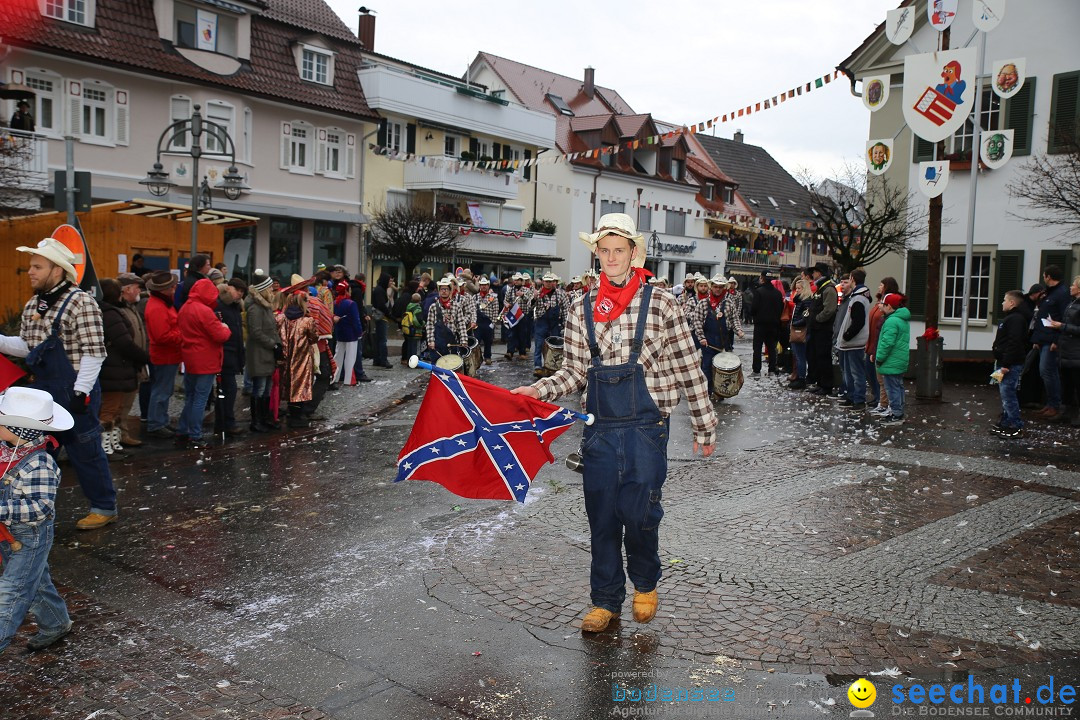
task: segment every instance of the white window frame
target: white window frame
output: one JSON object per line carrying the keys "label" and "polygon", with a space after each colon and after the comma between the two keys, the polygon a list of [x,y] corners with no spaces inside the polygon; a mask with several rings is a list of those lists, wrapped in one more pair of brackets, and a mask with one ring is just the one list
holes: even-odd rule
{"label": "white window frame", "polygon": [[387,147],[396,151],[402,151],[405,140],[405,129],[403,124],[398,122],[388,122],[387,127]]}
{"label": "white window frame", "polygon": [[[33,116],[37,133],[59,138],[63,135],[64,106],[63,101],[64,79],[58,74],[41,68],[22,70],[11,70],[10,82],[27,85],[37,91],[33,100]],[[42,123],[44,115],[42,109],[44,100],[51,102],[51,125],[47,126]],[[11,101],[11,110],[6,117],[14,113],[17,102]],[[44,89],[45,84],[51,85],[51,89]]]}
{"label": "white window frame", "polygon": [[[966,274],[963,268],[965,258],[964,254],[945,254],[942,266],[943,279],[941,289],[942,304],[940,315],[942,321],[955,322],[962,322],[964,278]],[[981,303],[985,306],[985,314],[980,315],[973,311],[969,317],[969,322],[986,324],[992,311],[991,298],[992,265],[990,252],[973,253],[972,260],[973,269],[980,270],[979,274],[971,276],[971,303],[976,311]]]}
{"label": "white window frame", "polygon": [[[461,142],[461,138],[455,134],[446,133],[444,137],[444,156],[448,157],[457,158],[459,157]],[[451,152],[451,147],[453,148]]]}
{"label": "white window frame", "polygon": [[715,189],[713,184],[707,182],[703,184],[702,193],[705,200],[710,201],[714,199]]}
{"label": "white window frame", "polygon": [[[235,106],[228,102],[217,100],[208,100],[204,112],[204,118],[225,128],[226,132],[235,144],[235,121],[236,115]],[[217,137],[205,131],[203,141],[204,149],[210,152],[228,152],[228,146],[217,148]]]}
{"label": "white window frame", "polygon": [[[328,177],[342,179],[347,176],[347,134],[344,129],[337,127],[319,128],[319,154],[317,171]],[[332,160],[336,160],[336,167],[333,166]]]}
{"label": "white window frame", "polygon": [[[177,94],[170,97],[169,112],[169,125],[178,121],[190,119],[192,112],[193,100],[189,96]],[[186,151],[190,150],[190,133],[186,133],[169,145],[169,151]]]}
{"label": "white window frame", "polygon": [[253,164],[252,148],[254,127],[253,126],[253,110],[249,107],[245,107],[243,114],[243,124],[241,148],[243,162],[250,165]]}
{"label": "white window frame", "polygon": [[[334,54],[325,49],[303,44],[300,51],[300,75],[302,80],[322,85],[333,85],[333,66]],[[319,80],[318,61],[321,57],[325,62],[325,77]],[[307,66],[309,54],[311,58],[311,65],[310,70]]]}
{"label": "white window frame", "polygon": [[[1001,129],[1003,121],[1003,114],[1004,108],[1001,100],[992,90],[989,83],[982,88],[981,101],[984,105],[980,112],[981,133],[991,132]],[[950,139],[949,154],[959,154],[969,150],[974,136],[974,126],[970,115]]]}
{"label": "white window frame", "polygon": [[87,27],[95,27],[96,0],[39,0],[39,9],[42,16]]}
{"label": "white window frame", "polygon": [[[316,128],[311,124],[303,121],[295,120],[290,122],[283,123],[282,148],[282,167],[294,174],[313,175],[316,161],[317,141]],[[298,156],[302,156],[303,163],[296,163]],[[297,133],[304,133],[303,138]]]}

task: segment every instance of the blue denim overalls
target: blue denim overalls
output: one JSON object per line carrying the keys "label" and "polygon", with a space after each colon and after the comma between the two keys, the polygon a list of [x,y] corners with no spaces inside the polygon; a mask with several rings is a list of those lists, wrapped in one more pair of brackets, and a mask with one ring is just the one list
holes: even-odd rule
{"label": "blue denim overalls", "polygon": [[[713,394],[713,376],[712,367],[713,359],[719,351],[711,348],[727,349],[729,344],[729,335],[727,323],[722,311],[723,306],[722,301],[719,307],[719,314],[710,307],[706,310],[703,325],[704,340],[712,347],[702,347],[702,357],[701,368],[706,378],[709,393]],[[709,303],[708,297],[701,302]]]}
{"label": "blue denim overalls", "polygon": [[[83,492],[90,503],[90,511],[107,516],[116,515],[116,495],[107,458],[102,447],[99,417],[101,402],[100,382],[96,381],[89,395],[90,404],[85,413],[73,413],[74,425],[72,429],[55,434],[56,439],[63,445],[73,466]],[[32,349],[26,357],[26,363],[33,374],[33,381],[30,386],[50,393],[54,401],[65,408],[71,408],[76,373],[66,353],[60,333],[61,320],[69,302],[80,290],[68,294],[55,316],[50,336]]]}
{"label": "blue denim overalls", "polygon": [[[7,542],[0,542],[0,554],[3,560],[3,572],[0,578],[0,652],[6,647],[15,635],[28,610],[34,614],[40,631],[47,634],[56,632],[67,626],[70,621],[66,605],[53,584],[48,566],[48,556],[53,542],[54,514],[36,525],[14,522],[9,526],[12,536],[23,546],[15,553]],[[10,469],[0,481],[0,502],[12,501],[14,493],[14,480],[21,468],[35,457],[36,453],[30,453]]]}
{"label": "blue denim overalls", "polygon": [[[439,357],[450,353],[451,349],[449,346],[459,343],[455,334],[446,323],[444,319],[444,312],[450,313],[452,318],[453,305],[450,310],[443,309],[437,300],[428,311],[436,313],[435,318],[435,328],[434,337],[431,339],[435,345],[434,354],[429,361],[433,362]],[[429,351],[429,356],[432,355]]]}
{"label": "blue denim overalls", "polygon": [[559,307],[557,303],[551,307],[540,317],[535,319],[533,333],[534,346],[533,351],[534,368],[538,369],[543,367],[543,349],[545,341],[552,336],[562,336],[562,328],[559,322]]}
{"label": "blue denim overalls", "polygon": [[[591,531],[592,561],[590,579],[592,605],[618,613],[625,599],[625,583],[627,573],[638,592],[652,591],[662,574],[658,550],[658,526],[663,515],[660,501],[667,468],[668,419],[661,415],[646,386],[644,368],[638,363],[653,287],[645,285],[628,363],[616,365],[602,365],[591,312],[596,296],[590,295],[584,305],[587,338],[592,358],[587,371],[586,411],[596,416],[594,425],[585,427],[582,444],[584,498]],[[626,547],[626,574],[623,569],[622,544]]]}

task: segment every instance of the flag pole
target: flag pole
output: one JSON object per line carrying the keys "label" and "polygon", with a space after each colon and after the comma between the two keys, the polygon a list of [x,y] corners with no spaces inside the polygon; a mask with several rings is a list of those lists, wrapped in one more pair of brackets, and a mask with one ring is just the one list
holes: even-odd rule
{"label": "flag pole", "polygon": [[[420,368],[431,371],[439,369],[434,365],[425,361],[420,360],[418,356],[414,355],[410,357],[408,364],[411,369]],[[581,421],[590,426],[594,423],[595,417],[591,414],[586,414],[567,409],[566,411],[572,413],[576,420]]]}

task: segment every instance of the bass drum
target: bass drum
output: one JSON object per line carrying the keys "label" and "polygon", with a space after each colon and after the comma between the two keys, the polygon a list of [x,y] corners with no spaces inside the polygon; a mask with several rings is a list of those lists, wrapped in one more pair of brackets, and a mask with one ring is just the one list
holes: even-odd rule
{"label": "bass drum", "polygon": [[741,359],[735,354],[730,352],[720,352],[714,356],[712,370],[713,374],[714,392],[722,398],[730,398],[736,396],[740,391],[744,382]]}
{"label": "bass drum", "polygon": [[478,372],[483,363],[483,349],[480,342],[477,338],[473,337],[469,340],[468,354],[464,356],[464,370],[465,374],[471,377],[477,377]]}
{"label": "bass drum", "polygon": [[451,353],[441,356],[433,363],[439,368],[453,372],[460,372],[464,363],[463,358],[459,355]]}
{"label": "bass drum", "polygon": [[551,336],[545,340],[542,350],[542,354],[543,368],[551,373],[558,371],[561,367],[564,354],[564,338],[556,336]]}

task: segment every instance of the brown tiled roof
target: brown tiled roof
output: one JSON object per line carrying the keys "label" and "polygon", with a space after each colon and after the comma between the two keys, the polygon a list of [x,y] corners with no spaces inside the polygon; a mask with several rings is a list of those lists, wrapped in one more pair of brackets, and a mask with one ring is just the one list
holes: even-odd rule
{"label": "brown tiled roof", "polygon": [[356,36],[324,0],[267,0],[267,8],[263,16],[295,27],[308,30],[350,43],[359,45],[360,41]]}
{"label": "brown tiled roof", "polygon": [[612,120],[612,114],[608,113],[603,115],[577,116],[569,118],[569,125],[572,131],[579,132],[602,129]]}
{"label": "brown tiled roof", "polygon": [[[324,12],[333,13],[321,0],[270,0],[267,14],[252,17],[251,58],[231,76],[217,75],[192,64],[158,36],[152,5],[148,0],[96,0],[95,28],[88,28],[40,16],[36,0],[1,0],[0,5],[0,23],[4,41],[16,46],[37,49],[53,55],[73,58],[112,67],[205,85],[224,87],[244,94],[373,120],[378,116],[367,106],[356,72],[361,60],[359,43],[354,36],[349,42],[340,37],[341,21],[335,31]],[[309,37],[317,26],[325,25],[336,33],[326,38],[335,53],[335,86],[325,86],[301,80],[293,59],[292,46],[298,39]],[[301,26],[300,11],[316,4],[326,9]],[[289,20],[273,19],[286,16]]]}
{"label": "brown tiled roof", "polygon": [[615,118],[621,134],[622,138],[632,138],[636,136],[647,123],[651,122],[651,116],[648,114],[638,114],[636,115],[620,115]]}
{"label": "brown tiled roof", "polygon": [[546,95],[550,93],[560,96],[567,102],[576,115],[596,115],[614,112],[621,114],[633,114],[633,110],[616,91],[597,86],[591,99],[583,93],[583,78],[573,78],[524,64],[481,51],[479,55],[503,81],[519,102],[530,109],[558,115],[559,111],[547,101]]}

